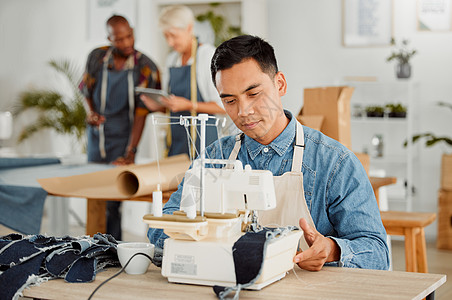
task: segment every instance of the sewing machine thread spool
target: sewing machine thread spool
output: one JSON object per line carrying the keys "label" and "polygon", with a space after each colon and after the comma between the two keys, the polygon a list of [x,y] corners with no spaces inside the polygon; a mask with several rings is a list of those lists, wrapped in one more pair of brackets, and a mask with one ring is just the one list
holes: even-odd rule
{"label": "sewing machine thread spool", "polygon": [[161,217],[162,215],[162,192],[160,188],[160,184],[158,184],[157,187],[157,191],[154,191],[152,194],[152,207],[153,215],[157,217]]}

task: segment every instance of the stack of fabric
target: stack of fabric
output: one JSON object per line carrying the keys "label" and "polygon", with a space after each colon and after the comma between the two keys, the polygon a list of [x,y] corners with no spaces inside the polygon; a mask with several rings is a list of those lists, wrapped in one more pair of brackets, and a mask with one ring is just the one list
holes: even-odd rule
{"label": "stack of fabric", "polygon": [[120,264],[117,257],[117,242],[111,235],[98,233],[93,236],[71,237],[51,237],[40,235],[25,236],[18,234],[11,234],[0,237],[0,300],[7,299],[18,299],[24,288],[33,284],[38,284],[50,279],[63,278],[67,282],[73,283],[88,282],[93,281],[97,272],[107,267],[118,267]]}

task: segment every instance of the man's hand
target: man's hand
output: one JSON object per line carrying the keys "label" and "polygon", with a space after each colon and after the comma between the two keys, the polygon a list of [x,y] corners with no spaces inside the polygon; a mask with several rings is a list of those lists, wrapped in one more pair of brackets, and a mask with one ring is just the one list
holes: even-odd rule
{"label": "man's hand", "polygon": [[323,266],[326,262],[330,262],[339,260],[340,256],[340,249],[334,240],[326,237],[319,233],[316,229],[311,227],[304,218],[301,218],[299,222],[300,226],[304,233],[304,237],[309,247],[306,251],[300,252],[293,259],[294,263],[297,263],[300,268],[305,269],[311,271],[317,271],[321,270]]}
{"label": "man's hand", "polygon": [[98,112],[91,111],[87,116],[86,120],[89,125],[96,126],[96,127],[105,122],[105,117],[97,113]]}
{"label": "man's hand", "polygon": [[162,102],[171,112],[190,111],[193,107],[193,105],[191,101],[183,97],[182,97],[171,95],[171,96],[167,98],[163,97],[161,98]]}
{"label": "man's hand", "polygon": [[123,156],[119,157],[114,161],[113,160],[112,164],[117,166],[133,164],[135,161],[135,152],[130,150],[128,146],[127,154]]}

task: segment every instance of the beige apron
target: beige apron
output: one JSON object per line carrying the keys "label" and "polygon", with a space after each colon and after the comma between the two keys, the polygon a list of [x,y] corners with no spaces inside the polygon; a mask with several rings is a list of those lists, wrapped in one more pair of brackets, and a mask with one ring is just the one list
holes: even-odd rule
{"label": "beige apron", "polygon": [[[302,125],[297,121],[296,138],[294,149],[291,172],[287,172],[280,176],[273,176],[277,203],[276,208],[268,211],[259,211],[259,223],[264,226],[284,226],[291,225],[299,227],[299,219],[303,217],[307,220],[308,224],[315,228],[315,226],[308,208],[304,195],[302,166],[304,146],[304,134]],[[240,135],[237,135],[235,145],[229,157],[229,160],[236,160],[241,144],[241,140]],[[303,239],[301,239],[302,245],[300,245],[303,250],[308,249]]]}

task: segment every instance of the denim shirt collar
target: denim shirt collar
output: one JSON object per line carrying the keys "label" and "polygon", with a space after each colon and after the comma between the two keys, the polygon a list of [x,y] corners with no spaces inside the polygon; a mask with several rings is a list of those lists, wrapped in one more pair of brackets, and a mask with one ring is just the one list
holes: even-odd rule
{"label": "denim shirt collar", "polygon": [[245,135],[244,139],[246,147],[251,159],[255,159],[257,155],[261,153],[264,148],[270,148],[274,150],[279,156],[283,156],[287,151],[289,147],[293,145],[296,132],[296,120],[288,110],[284,110],[285,115],[290,121],[284,130],[268,145],[263,145],[251,138]]}

